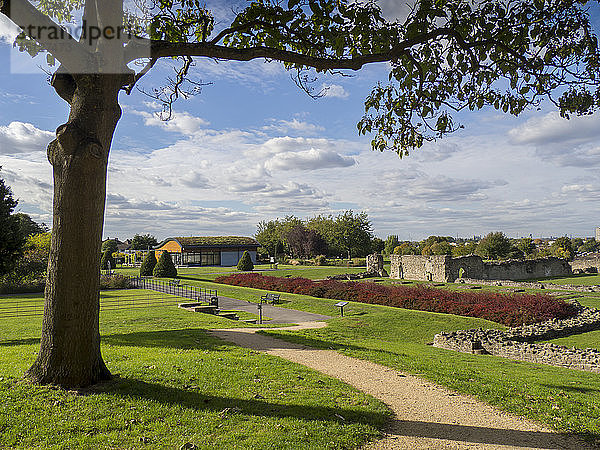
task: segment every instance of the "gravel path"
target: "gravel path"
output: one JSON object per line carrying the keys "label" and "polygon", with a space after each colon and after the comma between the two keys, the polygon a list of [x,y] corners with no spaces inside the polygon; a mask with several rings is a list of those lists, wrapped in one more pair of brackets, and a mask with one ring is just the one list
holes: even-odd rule
{"label": "gravel path", "polygon": [[[267,336],[257,334],[255,329],[242,329],[210,330],[211,335],[239,345],[296,362],[343,381],[383,401],[395,412],[395,418],[387,430],[384,438],[366,447],[370,450],[381,449],[455,449],[474,448],[497,449],[520,448],[560,449],[584,449],[593,448],[572,437],[560,434],[535,423],[500,411],[471,397],[458,394],[413,376],[404,374],[384,366],[342,355],[335,351],[314,349]],[[284,329],[289,331],[311,328],[319,328],[327,325],[323,322],[308,322]]]}

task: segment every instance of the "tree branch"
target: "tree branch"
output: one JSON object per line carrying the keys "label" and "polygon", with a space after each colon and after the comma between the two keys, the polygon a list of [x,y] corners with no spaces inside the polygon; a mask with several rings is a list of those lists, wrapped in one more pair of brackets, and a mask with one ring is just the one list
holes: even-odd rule
{"label": "tree branch", "polygon": [[[0,0],[0,13],[7,17],[24,31],[26,35],[38,42],[43,48],[49,52],[65,66],[72,73],[77,73],[88,67],[92,55],[81,45],[63,28],[47,16],[39,11],[30,3],[26,0]],[[60,34],[61,40],[51,36],[52,32]]]}

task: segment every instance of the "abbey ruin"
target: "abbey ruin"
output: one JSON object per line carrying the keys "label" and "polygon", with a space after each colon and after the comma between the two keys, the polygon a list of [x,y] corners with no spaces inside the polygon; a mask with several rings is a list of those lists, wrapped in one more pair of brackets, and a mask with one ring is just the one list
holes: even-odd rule
{"label": "abbey ruin", "polygon": [[559,277],[572,275],[571,265],[566,260],[554,257],[529,260],[485,261],[479,256],[474,255],[454,258],[450,256],[391,255],[390,278],[442,282],[452,282],[459,278],[466,278],[486,280],[517,280],[536,279],[548,277]]}

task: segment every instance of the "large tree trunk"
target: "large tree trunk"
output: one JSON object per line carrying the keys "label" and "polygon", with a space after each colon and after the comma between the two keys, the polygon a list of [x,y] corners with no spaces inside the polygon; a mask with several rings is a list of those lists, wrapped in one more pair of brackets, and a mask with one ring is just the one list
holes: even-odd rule
{"label": "large tree trunk", "polygon": [[81,75],[74,78],[64,74],[54,77],[53,85],[59,94],[72,105],[69,121],[57,129],[57,138],[48,147],[48,158],[53,167],[54,179],[54,197],[52,238],[45,295],[45,303],[40,350],[36,361],[26,374],[29,379],[42,384],[55,384],[65,387],[86,386],[111,377],[101,355],[99,327],[99,289],[100,255],[105,203],[108,156],[113,134],[121,114],[118,102],[118,94],[123,78],[117,75]]}

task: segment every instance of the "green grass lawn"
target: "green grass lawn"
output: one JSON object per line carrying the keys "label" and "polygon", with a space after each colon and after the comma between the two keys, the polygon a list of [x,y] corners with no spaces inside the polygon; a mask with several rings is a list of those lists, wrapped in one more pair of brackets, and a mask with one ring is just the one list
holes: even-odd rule
{"label": "green grass lawn", "polygon": [[[508,360],[500,357],[464,354],[436,348],[429,345],[436,333],[469,328],[503,328],[497,324],[485,320],[357,303],[352,303],[345,308],[346,317],[330,320],[328,328],[298,332],[271,330],[264,333],[318,348],[332,348],[350,356],[373,361],[398,370],[410,372],[460,392],[473,395],[504,410],[539,421],[559,430],[576,433],[593,440],[600,440],[600,376],[592,373]],[[339,316],[339,309],[334,306],[335,300],[319,299],[302,295],[281,293],[285,302],[282,306],[335,316]],[[197,282],[200,286],[218,289],[219,294],[253,301],[260,299],[261,290]],[[600,341],[600,335],[596,334],[594,338],[596,346]]]}
{"label": "green grass lawn", "polygon": [[[238,323],[216,317],[182,310],[173,306],[102,311],[101,317],[102,353],[116,379],[81,394],[31,385],[21,378],[24,371],[33,363],[39,346],[41,317],[26,317],[0,320],[0,448],[177,448],[188,442],[200,448],[281,448],[354,448],[379,435],[379,430],[389,418],[389,410],[380,402],[344,384],[296,364],[231,345],[206,335],[205,329],[229,327]],[[0,297],[0,304],[13,300],[17,297]],[[42,301],[39,296],[28,296],[31,301]]]}
{"label": "green grass lawn", "polygon": [[[255,271],[265,275],[283,277],[302,277],[312,279],[323,279],[328,276],[349,273],[358,273],[366,271],[366,267],[344,267],[322,266],[303,266],[285,265],[279,264],[277,270],[271,269],[269,264],[255,265]],[[210,266],[206,267],[178,268],[178,277],[186,282],[189,280],[206,280],[211,281],[220,276],[230,273],[238,273],[237,267],[219,267]],[[127,275],[136,276],[139,274],[139,268],[118,268],[117,272]]]}
{"label": "green grass lawn", "polygon": [[600,277],[599,273],[594,275],[574,275],[570,277],[545,279],[540,281],[546,282],[554,284],[560,284],[583,285],[600,285]]}
{"label": "green grass lawn", "polygon": [[590,348],[593,349],[600,350],[600,330],[598,330],[589,332],[563,338],[560,338],[547,341],[548,342],[569,347],[574,347],[582,349]]}

